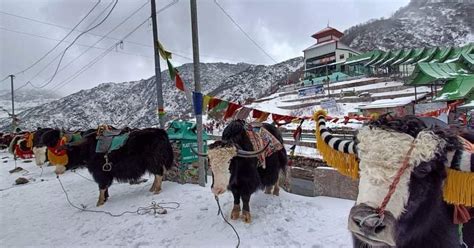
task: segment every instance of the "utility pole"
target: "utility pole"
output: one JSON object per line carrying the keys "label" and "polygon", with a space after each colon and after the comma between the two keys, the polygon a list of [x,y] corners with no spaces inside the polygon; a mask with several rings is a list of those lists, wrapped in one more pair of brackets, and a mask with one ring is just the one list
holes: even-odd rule
{"label": "utility pole", "polygon": [[157,93],[157,97],[158,111],[160,128],[163,129],[165,128],[165,119],[164,104],[162,88],[161,70],[160,65],[160,60],[158,40],[157,22],[156,9],[156,5],[155,0],[151,0],[151,9],[152,25],[153,33],[154,49],[155,71],[155,78]]}
{"label": "utility pole", "polygon": [[14,89],[13,78],[16,76],[12,75],[9,75],[9,76],[11,80],[11,90],[12,112],[12,132],[15,132],[16,124],[16,118],[14,108]]}
{"label": "utility pole", "polygon": [[[197,13],[197,5],[196,0],[190,0],[192,36],[193,57],[194,73],[195,90],[195,94],[199,96],[201,95],[200,71],[199,48],[198,32]],[[198,152],[203,153],[203,141],[202,118],[202,110],[198,110],[195,106],[195,111],[197,130],[197,134]],[[203,157],[198,156],[199,162],[199,185],[204,187],[206,180],[206,171]],[[193,100],[194,104],[196,104],[196,100]]]}

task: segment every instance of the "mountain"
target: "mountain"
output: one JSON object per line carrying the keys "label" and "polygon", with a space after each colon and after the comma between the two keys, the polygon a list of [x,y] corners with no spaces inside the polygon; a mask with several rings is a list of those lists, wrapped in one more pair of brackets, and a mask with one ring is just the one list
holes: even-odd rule
{"label": "mountain", "polygon": [[[119,83],[104,83],[94,88],[77,92],[68,96],[21,112],[18,117],[20,119],[22,128],[31,129],[41,126],[73,128],[92,128],[105,123],[117,126],[146,127],[157,125],[158,121],[156,110],[156,90],[155,77],[138,81]],[[301,68],[303,62],[303,58],[295,58],[275,65],[267,66],[260,65],[216,63],[201,63],[201,79],[203,92],[234,100],[244,100],[248,97],[260,97],[271,90],[272,83],[280,83],[286,81],[286,75]],[[162,74],[165,109],[168,117],[173,119],[191,117],[192,115],[191,104],[186,101],[184,93],[178,90],[170,79],[167,71],[163,71]],[[185,64],[177,68],[183,80],[189,87],[193,89],[193,64]],[[11,121],[6,118],[0,121],[0,129],[7,129]]]}
{"label": "mountain", "polygon": [[403,7],[397,11],[389,18],[383,18],[375,20],[371,20],[365,23],[351,27],[345,31],[341,41],[350,46],[361,51],[368,51],[376,49],[385,50],[404,48],[442,46],[459,46],[474,41],[474,0],[412,0],[407,6]]}
{"label": "mountain", "polygon": [[[15,112],[19,113],[27,109],[53,101],[60,98],[61,96],[52,92],[46,90],[28,89],[22,89],[15,92]],[[10,112],[11,114],[11,94],[10,90],[0,90],[0,118],[7,117]]]}

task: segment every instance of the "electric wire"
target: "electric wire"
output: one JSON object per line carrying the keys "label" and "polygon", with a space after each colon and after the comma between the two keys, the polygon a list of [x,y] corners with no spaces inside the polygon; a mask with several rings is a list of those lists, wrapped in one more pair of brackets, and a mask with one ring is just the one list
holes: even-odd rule
{"label": "electric wire", "polygon": [[41,57],[32,64],[24,69],[14,74],[14,75],[18,74],[23,73],[33,67],[41,61],[47,56],[61,44],[70,34],[74,32],[75,28],[76,28],[93,12],[97,7],[100,4],[101,0],[98,0],[98,1],[89,11],[73,28],[67,35],[63,37],[63,39],[59,42],[51,49]]}
{"label": "electric wire", "polygon": [[118,2],[118,0],[115,0],[115,3],[105,17],[97,24],[78,35],[72,42],[71,44],[67,46],[65,50],[63,52],[57,66],[53,75],[47,83],[39,87],[39,88],[43,88],[48,85],[53,81],[56,76],[60,66],[65,54],[70,47],[83,35],[92,30],[96,28],[105,22],[111,14],[115,8]]}
{"label": "electric wire", "polygon": [[261,46],[244,30],[230,15],[217,1],[218,0],[214,0],[214,2],[217,6],[229,19],[250,41],[269,58],[273,61],[273,62],[278,63],[269,53],[265,51],[265,49]]}

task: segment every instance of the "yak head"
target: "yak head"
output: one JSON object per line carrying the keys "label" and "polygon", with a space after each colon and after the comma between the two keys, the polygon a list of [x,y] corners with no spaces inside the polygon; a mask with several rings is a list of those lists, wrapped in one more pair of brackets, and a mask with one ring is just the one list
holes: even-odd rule
{"label": "yak head", "polygon": [[46,145],[42,143],[42,139],[43,134],[54,129],[49,128],[41,128],[43,129],[39,129],[33,133],[32,132],[33,138],[33,146],[32,150],[35,156],[35,159],[36,165],[41,166],[47,161],[47,157],[46,154],[47,150],[47,146]]}
{"label": "yak head", "polygon": [[234,120],[227,125],[223,132],[222,141],[217,141],[209,146],[209,150],[207,154],[201,154],[193,150],[197,154],[201,156],[207,156],[213,177],[213,182],[211,187],[213,194],[217,196],[225,192],[229,185],[231,174],[231,167],[239,167],[239,163],[249,163],[250,158],[255,162],[255,158],[266,149],[268,145],[261,149],[253,152],[253,147],[245,131],[245,123],[241,120]]}
{"label": "yak head", "polygon": [[[384,117],[360,129],[354,141],[347,141],[339,140],[327,132],[324,121],[319,118],[319,131],[325,142],[334,149],[344,152],[352,151],[358,160],[359,168],[359,191],[355,206],[351,209],[348,222],[349,229],[352,233],[356,244],[374,247],[390,247],[403,246],[418,235],[434,226],[440,212],[446,211],[447,206],[443,199],[443,184],[446,177],[446,166],[450,167],[453,159],[459,161],[462,154],[462,144],[458,136],[443,128],[428,125],[420,118],[411,116],[400,118],[392,118]],[[406,170],[401,169],[402,165]],[[412,231],[417,228],[417,232]]]}

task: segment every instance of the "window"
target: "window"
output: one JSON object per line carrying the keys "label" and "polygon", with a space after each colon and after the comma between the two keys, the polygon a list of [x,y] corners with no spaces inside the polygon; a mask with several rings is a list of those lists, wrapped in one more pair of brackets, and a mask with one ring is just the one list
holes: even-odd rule
{"label": "window", "polygon": [[339,58],[340,56],[340,59],[344,59],[344,54],[340,54]]}

